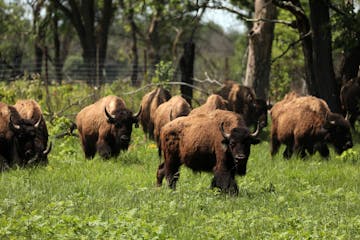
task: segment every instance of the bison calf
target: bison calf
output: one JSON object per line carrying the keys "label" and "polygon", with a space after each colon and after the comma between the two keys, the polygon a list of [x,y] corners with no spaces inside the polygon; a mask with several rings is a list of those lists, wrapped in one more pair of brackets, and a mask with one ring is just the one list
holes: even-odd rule
{"label": "bison calf", "polygon": [[76,116],[76,123],[82,145],[86,158],[93,158],[96,152],[98,152],[102,158],[109,158],[118,155],[121,150],[127,150],[130,142],[132,130],[132,124],[137,123],[141,108],[138,113],[133,115],[131,111],[126,108],[125,103],[121,98],[113,95],[102,98],[93,104],[92,104],[82,109]]}
{"label": "bison calf", "polygon": [[238,188],[235,179],[235,174],[245,175],[247,163],[250,152],[250,146],[253,144],[258,144],[260,140],[256,138],[258,131],[253,134],[250,133],[242,117],[233,112],[222,110],[216,110],[209,114],[201,114],[177,118],[164,126],[161,131],[161,143],[164,156],[164,163],[159,165],[157,173],[157,183],[160,187],[165,176],[169,186],[174,190],[179,176],[179,169],[182,163],[196,172],[202,171],[213,172],[214,177],[210,186],[219,188],[223,191],[238,194]]}

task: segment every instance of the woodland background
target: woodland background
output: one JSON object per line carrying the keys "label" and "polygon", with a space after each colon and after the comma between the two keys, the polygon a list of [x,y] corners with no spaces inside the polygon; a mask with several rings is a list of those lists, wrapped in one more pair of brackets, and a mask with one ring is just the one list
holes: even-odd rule
{"label": "woodland background", "polygon": [[[97,88],[120,79],[125,83],[135,87],[166,82],[183,82],[197,87],[203,92],[208,93],[227,79],[231,79],[254,88],[258,97],[275,101],[281,99],[290,89],[324,98],[333,111],[340,111],[339,92],[341,85],[358,74],[360,59],[360,24],[359,1],[345,0],[332,1],[328,0],[235,0],[227,1],[205,0],[168,1],[162,0],[92,0],[86,1],[62,0],[0,0],[0,80],[7,82],[20,78],[31,79],[34,73],[40,74],[44,85],[58,85],[82,81]],[[210,10],[235,15],[238,19],[238,24],[243,26],[244,31],[224,30],[218,20],[202,21],[205,12]],[[192,90],[183,85],[181,90],[192,99]],[[202,84],[195,80],[205,80],[212,84]]]}

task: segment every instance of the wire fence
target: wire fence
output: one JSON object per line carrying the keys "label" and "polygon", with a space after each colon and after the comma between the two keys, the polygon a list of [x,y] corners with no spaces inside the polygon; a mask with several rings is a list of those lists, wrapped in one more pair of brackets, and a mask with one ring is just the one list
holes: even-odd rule
{"label": "wire fence", "polygon": [[[30,75],[33,73],[39,73],[39,70],[34,63],[24,63],[19,66],[9,66],[8,64],[0,62],[0,81],[4,81],[8,82],[16,80],[23,77],[25,75]],[[103,69],[98,75],[102,79],[102,83],[110,83],[116,80],[121,79],[129,78],[132,74],[132,68],[123,64],[119,63],[110,63],[105,65]],[[83,65],[75,65],[77,66],[68,67],[65,71],[60,65],[59,68],[61,71],[61,76],[63,81],[71,82],[76,81],[87,81],[89,77],[89,72],[96,72],[96,70]],[[139,65],[137,68],[137,79],[143,79],[153,75],[155,68],[154,66],[149,66]],[[47,69],[43,66],[42,66],[40,75],[45,75],[45,72],[47,72],[47,76],[50,83],[57,81],[57,75],[56,70],[54,65],[50,64]],[[177,77],[178,73],[174,76]]]}

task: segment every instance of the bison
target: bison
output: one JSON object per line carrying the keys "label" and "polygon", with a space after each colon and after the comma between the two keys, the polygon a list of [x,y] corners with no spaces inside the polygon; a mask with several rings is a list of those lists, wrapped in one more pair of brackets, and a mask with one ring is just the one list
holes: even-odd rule
{"label": "bison", "polygon": [[47,154],[48,156],[52,146],[51,142],[48,146],[48,132],[45,120],[39,104],[34,100],[18,100],[14,106],[17,111],[22,119],[26,119],[34,123],[39,120],[38,126],[35,132],[33,155],[35,156],[26,165],[38,165],[36,164],[46,165],[48,162]]}
{"label": "bison", "polygon": [[329,150],[326,143],[331,143],[334,147],[336,152],[340,154],[347,149],[353,147],[350,129],[350,124],[340,115],[336,113],[332,113],[324,100],[311,96],[299,96],[292,94],[281,101],[275,104],[271,111],[272,126],[271,129],[271,156],[275,155],[278,151],[281,144],[285,144],[286,148],[283,154],[284,158],[290,158],[294,152],[300,155],[302,158],[306,156],[306,150],[309,154],[313,154],[318,150],[322,157],[329,157]]}
{"label": "bison", "polygon": [[34,141],[36,130],[40,123],[40,118],[36,122],[26,119],[22,119],[16,109],[12,106],[0,102],[0,171],[2,171],[16,165],[23,166],[34,157],[35,153]]}
{"label": "bison", "polygon": [[139,115],[141,111],[141,107],[138,113],[134,114],[128,109],[126,107],[124,100],[116,96],[111,95],[101,98],[96,102],[82,109],[76,116],[76,124],[84,152],[86,158],[93,158],[97,151],[102,158],[109,158],[118,155],[121,150],[127,150],[131,139],[132,128],[132,124],[137,124]]}
{"label": "bison", "polygon": [[238,194],[238,188],[235,179],[235,173],[242,176],[246,174],[247,164],[251,145],[261,142],[256,136],[258,132],[250,133],[241,115],[225,110],[215,110],[209,114],[202,114],[180,117],[166,124],[161,131],[161,142],[164,158],[164,162],[159,165],[157,172],[157,185],[161,187],[163,178],[166,177],[169,187],[175,190],[177,181],[179,177],[179,167],[184,164],[195,172],[205,171],[215,173],[211,184],[211,188],[218,187],[221,191],[233,194]]}
{"label": "bison", "polygon": [[211,94],[207,99],[205,103],[202,105],[192,110],[189,115],[204,114],[210,113],[211,112],[217,109],[228,110],[228,101],[219,95],[215,94]]}
{"label": "bison", "polygon": [[340,96],[341,106],[343,110],[346,115],[346,119],[348,119],[353,129],[355,128],[355,123],[358,118],[360,114],[360,77],[357,77],[350,80],[343,85],[340,92]]}
{"label": "bison", "polygon": [[154,134],[153,136],[154,128],[154,113],[158,106],[163,103],[167,101],[171,98],[171,95],[169,91],[161,87],[159,87],[143,96],[142,100],[141,101],[141,107],[142,109],[139,120],[145,134],[147,134],[150,139],[154,139]]}
{"label": "bison", "polygon": [[[168,101],[163,103],[158,107],[154,113],[154,139],[158,144],[158,148],[159,146],[160,147],[160,131],[163,126],[170,121],[178,117],[185,116],[186,116],[190,113],[191,109],[191,107],[187,101],[182,97],[177,95],[172,97]],[[160,148],[159,149],[159,154],[161,154],[161,152]]]}
{"label": "bison", "polygon": [[[264,107],[263,103],[267,104],[265,100],[257,99],[254,91],[252,88],[238,84],[233,81],[226,81],[225,85],[216,93],[223,97],[224,99],[228,100],[228,106],[229,110],[233,111],[242,115],[245,121],[247,126],[257,126],[258,122],[261,121],[267,120],[267,111],[269,108],[268,106]],[[260,127],[265,127],[267,124],[267,122],[262,122]]]}

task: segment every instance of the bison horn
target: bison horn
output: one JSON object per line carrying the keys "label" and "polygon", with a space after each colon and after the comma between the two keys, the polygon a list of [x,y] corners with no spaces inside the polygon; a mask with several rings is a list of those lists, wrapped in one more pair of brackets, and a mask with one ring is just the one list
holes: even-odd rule
{"label": "bison horn", "polygon": [[346,113],[345,120],[348,120],[348,122],[351,116],[351,114],[347,111]]}
{"label": "bison horn", "polygon": [[52,142],[50,142],[50,143],[47,148],[47,150],[46,148],[43,152],[43,155],[46,155],[44,156],[48,155],[52,148]]}
{"label": "bison horn", "polygon": [[19,124],[15,124],[13,121],[12,116],[10,116],[10,122],[14,129],[20,130],[21,126]]}
{"label": "bison horn", "polygon": [[104,110],[107,118],[109,122],[115,122],[115,116],[110,114],[107,110],[105,106]]}
{"label": "bison horn", "polygon": [[257,129],[255,130],[256,131],[251,134],[249,134],[253,137],[257,137],[258,133],[259,135],[260,129],[260,122],[258,121],[257,125]]}
{"label": "bison horn", "polygon": [[222,122],[219,128],[222,135],[225,139],[229,139],[230,136],[231,135],[224,132],[224,127],[223,129],[224,122]]}
{"label": "bison horn", "polygon": [[138,118],[140,115],[142,111],[142,106],[140,106],[140,108],[138,112],[133,115],[133,118]]}
{"label": "bison horn", "polygon": [[42,119],[41,116],[40,116],[38,120],[34,125],[35,128],[38,128],[40,124]]}

